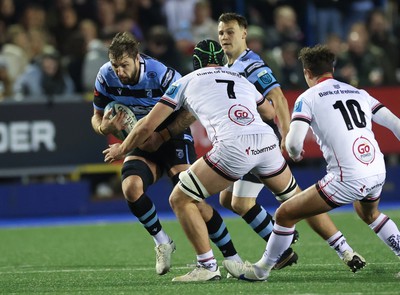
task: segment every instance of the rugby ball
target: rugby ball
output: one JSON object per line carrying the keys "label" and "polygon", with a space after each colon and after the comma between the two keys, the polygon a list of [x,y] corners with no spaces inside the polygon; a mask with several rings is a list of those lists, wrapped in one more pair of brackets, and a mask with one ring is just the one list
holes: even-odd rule
{"label": "rugby ball", "polygon": [[129,133],[134,127],[137,122],[136,116],[135,115],[131,109],[127,106],[116,101],[111,101],[105,108],[104,112],[106,112],[110,109],[112,109],[112,114],[111,112],[110,119],[112,119],[117,113],[122,112],[126,113],[125,114],[125,125],[126,125],[125,129],[118,131],[112,134],[115,136],[115,137],[123,141],[128,135]]}

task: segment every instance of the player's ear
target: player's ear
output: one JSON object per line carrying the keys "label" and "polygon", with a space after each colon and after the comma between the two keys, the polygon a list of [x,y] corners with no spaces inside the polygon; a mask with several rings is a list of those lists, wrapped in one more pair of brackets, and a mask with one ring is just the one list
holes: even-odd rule
{"label": "player's ear", "polygon": [[242,39],[246,39],[247,37],[247,29],[243,29]]}
{"label": "player's ear", "polygon": [[312,72],[308,69],[303,68],[305,69],[303,69],[304,75],[305,77],[311,80],[313,77]]}

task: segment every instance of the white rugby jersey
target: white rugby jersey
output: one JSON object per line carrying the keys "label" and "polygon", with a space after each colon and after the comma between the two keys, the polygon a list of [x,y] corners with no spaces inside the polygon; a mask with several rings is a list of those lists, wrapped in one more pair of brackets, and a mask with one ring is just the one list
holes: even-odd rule
{"label": "white rugby jersey", "polygon": [[348,84],[340,82],[334,79],[327,79],[305,91],[296,101],[292,115],[292,121],[299,120],[308,123],[316,137],[328,165],[326,170],[339,176],[341,180],[354,180],[385,172],[384,159],[372,130],[372,114],[384,106],[377,100],[369,95],[366,91],[355,88]]}
{"label": "white rugby jersey", "polygon": [[170,106],[175,109],[183,107],[187,108],[200,122],[206,130],[209,139],[212,143],[218,140],[230,139],[241,135],[250,134],[267,133],[274,134],[272,129],[266,124],[262,120],[257,110],[257,106],[263,103],[265,99],[257,90],[255,86],[237,72],[231,70],[225,67],[206,67],[197,70],[185,76],[172,84],[168,89],[161,99],[160,102]]}

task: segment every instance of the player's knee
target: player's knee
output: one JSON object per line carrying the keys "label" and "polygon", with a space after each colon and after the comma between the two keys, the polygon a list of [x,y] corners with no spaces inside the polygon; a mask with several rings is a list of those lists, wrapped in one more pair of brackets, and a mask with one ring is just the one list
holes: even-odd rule
{"label": "player's knee", "polygon": [[175,186],[169,198],[169,203],[173,211],[177,214],[182,211],[187,204],[192,202],[195,201],[190,198],[188,198],[186,194],[177,186]]}
{"label": "player's knee", "polygon": [[135,201],[139,197],[147,190],[148,186],[154,182],[154,177],[152,172],[146,163],[140,160],[130,160],[123,164],[121,176],[122,180],[122,185],[123,191],[125,198],[131,201]]}
{"label": "player's knee", "polygon": [[285,204],[281,204],[279,208],[276,211],[274,217],[276,223],[281,224],[285,224],[286,221],[290,215],[290,212]]}
{"label": "player's knee", "polygon": [[125,178],[122,183],[122,191],[125,198],[127,200],[131,202],[134,202],[144,193],[142,179],[138,176],[131,176],[126,178]]}
{"label": "player's knee", "polygon": [[358,210],[356,211],[361,220],[362,220],[368,225],[372,223],[379,217],[380,213],[380,211],[376,210],[368,211]]}
{"label": "player's knee", "polygon": [[282,192],[278,193],[275,194],[275,198],[280,202],[282,203],[294,196],[296,193],[300,191],[300,188],[299,188],[295,179],[292,174],[290,181],[284,190]]}
{"label": "player's knee", "polygon": [[243,216],[254,206],[256,202],[256,198],[252,198],[248,197],[245,198],[241,197],[234,197],[232,200],[232,207],[234,211],[235,212],[241,216]]}

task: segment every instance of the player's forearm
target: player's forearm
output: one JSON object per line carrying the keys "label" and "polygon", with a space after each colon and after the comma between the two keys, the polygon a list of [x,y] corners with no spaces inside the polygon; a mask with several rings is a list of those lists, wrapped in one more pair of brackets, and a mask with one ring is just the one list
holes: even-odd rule
{"label": "player's forearm", "polygon": [[173,122],[170,123],[167,127],[160,131],[159,132],[164,141],[168,141],[170,138],[175,136],[181,133],[187,128],[194,122],[196,121],[196,119],[189,111],[185,110],[184,110],[175,118]]}
{"label": "player's forearm", "polygon": [[288,104],[286,99],[282,100],[281,100],[278,106],[273,105],[275,106],[275,111],[278,119],[278,123],[281,131],[282,136],[284,137],[288,134],[290,126],[290,114],[288,108]]}
{"label": "player's forearm", "polygon": [[91,119],[91,122],[93,130],[97,133],[101,135],[107,135],[103,132],[105,131],[101,129],[102,117],[96,114],[94,114]]}
{"label": "player's forearm", "polygon": [[280,129],[282,135],[284,138],[288,134],[290,126],[290,114],[287,100],[279,86],[270,91],[266,97],[267,100],[272,101],[273,105],[275,109],[276,115],[278,119],[278,125]]}
{"label": "player's forearm", "polygon": [[145,119],[145,117],[137,122],[134,128],[125,139],[119,147],[121,154],[127,154],[128,152],[144,143],[150,136],[153,132],[155,130],[148,129],[144,123]]}
{"label": "player's forearm", "polygon": [[286,140],[286,148],[288,153],[291,158],[295,160],[299,160],[302,155],[303,151],[304,140],[308,131],[309,125],[306,123],[298,121],[293,121],[290,126],[290,130],[287,135]]}

